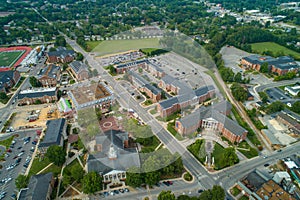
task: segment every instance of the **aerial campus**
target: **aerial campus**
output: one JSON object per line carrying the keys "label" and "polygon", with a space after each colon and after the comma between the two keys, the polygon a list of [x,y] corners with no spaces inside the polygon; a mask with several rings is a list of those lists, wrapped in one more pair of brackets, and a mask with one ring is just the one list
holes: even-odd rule
{"label": "aerial campus", "polygon": [[[186,12],[197,13],[196,8],[201,10],[200,19],[208,20],[217,27],[191,34],[186,28],[187,24],[179,21],[173,26],[168,13],[176,5],[160,4],[169,17],[163,20],[154,15],[152,20],[146,17],[136,24],[131,16],[137,17],[136,13],[123,13],[122,9],[144,9],[145,13],[149,12],[148,7],[143,8],[130,2],[118,4],[110,16],[122,19],[122,23],[115,27],[107,24],[106,31],[100,31],[106,25],[105,17],[101,16],[98,23],[94,15],[85,15],[80,6],[90,11],[102,8],[104,14],[106,4],[95,1],[71,1],[67,4],[59,1],[35,2],[21,4],[6,2],[0,9],[0,22],[2,27],[0,52],[0,199],[67,199],[92,199],[187,200],[191,199],[210,200],[268,200],[300,200],[300,61],[299,28],[297,20],[290,20],[299,7],[299,2],[277,2],[273,6],[282,12],[262,12],[263,5],[254,10],[251,6],[238,10],[221,1],[186,1]],[[32,29],[17,22],[18,16],[14,14],[24,6],[29,13],[26,22],[36,24]],[[52,14],[66,12],[66,18],[55,18]],[[82,11],[72,16],[72,6]],[[89,23],[94,25],[92,29],[87,28]],[[195,20],[193,25],[204,22]],[[150,10],[157,8],[153,4]]]}

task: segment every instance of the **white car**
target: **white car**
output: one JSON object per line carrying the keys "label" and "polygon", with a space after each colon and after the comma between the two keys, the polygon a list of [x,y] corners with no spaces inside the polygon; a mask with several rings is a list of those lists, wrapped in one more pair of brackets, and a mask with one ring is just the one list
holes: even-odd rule
{"label": "white car", "polygon": [[8,178],[7,179],[5,183],[7,183],[13,179],[10,177]]}
{"label": "white car", "polygon": [[19,157],[23,155],[25,153],[23,152],[19,153],[17,156]]}

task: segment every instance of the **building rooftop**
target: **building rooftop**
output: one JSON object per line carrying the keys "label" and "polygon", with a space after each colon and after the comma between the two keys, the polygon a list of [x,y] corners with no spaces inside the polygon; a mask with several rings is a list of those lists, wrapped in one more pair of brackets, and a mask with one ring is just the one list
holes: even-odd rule
{"label": "building rooftop", "polygon": [[39,147],[47,147],[53,145],[59,145],[61,142],[61,137],[63,133],[66,121],[64,118],[61,118],[53,120],[48,120],[46,124],[47,126],[47,127],[44,139],[43,140],[39,145]]}
{"label": "building rooftop", "polygon": [[280,187],[277,183],[272,180],[269,180],[269,181],[263,184],[256,192],[256,193],[261,199],[270,200],[279,200],[277,199],[284,200],[294,200],[294,198]]}
{"label": "building rooftop", "polygon": [[105,174],[113,170],[120,170],[125,171],[129,168],[135,166],[140,168],[140,158],[136,148],[126,148],[123,143],[128,140],[128,133],[117,130],[110,130],[103,133],[105,134],[96,136],[96,143],[95,148],[96,152],[92,155],[89,155],[89,158],[87,162],[87,168],[89,172],[94,171],[101,172]]}
{"label": "building rooftop", "polygon": [[55,96],[56,94],[56,89],[55,87],[53,88],[37,88],[24,90],[20,91],[18,95],[18,99],[29,98],[37,98],[45,96]]}
{"label": "building rooftop", "polygon": [[57,51],[48,52],[48,56],[51,57],[49,56],[54,56],[64,58],[68,56],[70,56],[74,57],[75,55],[75,51],[71,50],[68,50],[64,47],[59,47],[55,50]]}
{"label": "building rooftop", "polygon": [[14,73],[14,71],[10,70],[6,71],[0,71],[0,89],[3,87],[6,82],[8,82],[13,79]]}
{"label": "building rooftop", "polygon": [[38,74],[38,78],[44,77],[44,76],[56,79],[57,78],[57,74],[60,70],[60,67],[58,66],[56,66],[52,64],[51,65],[47,65],[45,68],[41,69],[39,73]]}
{"label": "building rooftop", "polygon": [[266,135],[272,144],[273,145],[280,145],[281,144],[275,136],[273,132],[272,132],[268,129],[262,129],[261,131]]}
{"label": "building rooftop", "polygon": [[98,100],[106,98],[111,96],[112,95],[112,91],[104,84],[100,82],[96,83],[85,83],[77,86],[76,89],[71,90],[71,92],[78,104],[83,104]]}
{"label": "building rooftop", "polygon": [[132,70],[128,72],[130,75],[134,77],[136,82],[138,82],[139,85],[148,89],[154,94],[156,95],[161,93],[161,89],[160,89],[156,87],[151,84],[139,74]]}
{"label": "building rooftop", "polygon": [[74,60],[75,61],[72,61],[69,65],[73,70],[75,73],[80,73],[82,71],[88,71],[88,66],[84,63],[83,62]]}
{"label": "building rooftop", "polygon": [[21,189],[21,190],[18,197],[19,200],[38,200],[47,199],[48,190],[52,180],[53,176],[52,172],[49,172],[51,173],[35,175],[31,176],[30,180],[29,181],[28,188],[24,189]]}

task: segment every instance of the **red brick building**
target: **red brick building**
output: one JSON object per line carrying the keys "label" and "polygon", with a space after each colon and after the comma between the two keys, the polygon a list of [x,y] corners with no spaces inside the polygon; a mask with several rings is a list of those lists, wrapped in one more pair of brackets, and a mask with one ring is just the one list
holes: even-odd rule
{"label": "red brick building", "polygon": [[71,50],[68,50],[64,47],[59,47],[55,50],[57,51],[48,52],[47,57],[47,61],[50,63],[67,63],[71,62],[75,59],[76,55],[75,51]]}
{"label": "red brick building", "polygon": [[15,70],[16,71],[11,70],[8,70],[4,71],[0,71],[0,91],[1,91],[6,93],[9,89],[19,82],[21,76],[19,72]]}
{"label": "red brick building", "polygon": [[55,88],[37,88],[30,90],[26,90],[20,91],[20,93],[18,95],[18,105],[28,105],[40,103],[49,103],[57,101],[57,89]]}
{"label": "red brick building", "polygon": [[62,69],[58,66],[56,66],[52,64],[50,65],[48,65],[40,71],[37,78],[41,83],[43,87],[56,87],[60,80],[60,69]]}

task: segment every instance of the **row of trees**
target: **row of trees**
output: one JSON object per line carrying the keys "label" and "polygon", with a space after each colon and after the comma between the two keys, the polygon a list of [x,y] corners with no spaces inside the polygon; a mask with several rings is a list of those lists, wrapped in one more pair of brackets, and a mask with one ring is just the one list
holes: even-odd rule
{"label": "row of trees", "polygon": [[237,83],[233,83],[230,89],[231,89],[231,92],[235,99],[238,101],[244,102],[245,101],[248,99],[248,92],[244,87]]}
{"label": "row of trees", "polygon": [[186,195],[181,195],[176,198],[174,194],[170,191],[164,191],[164,190],[159,194],[158,199],[159,200],[198,200],[223,200],[225,197],[225,193],[224,189],[220,186],[216,185],[214,185],[212,189],[206,190],[202,192],[199,196],[200,197],[190,197]]}

